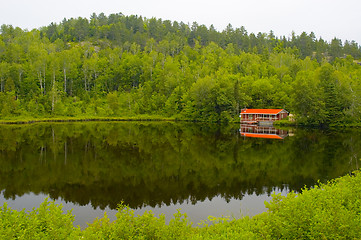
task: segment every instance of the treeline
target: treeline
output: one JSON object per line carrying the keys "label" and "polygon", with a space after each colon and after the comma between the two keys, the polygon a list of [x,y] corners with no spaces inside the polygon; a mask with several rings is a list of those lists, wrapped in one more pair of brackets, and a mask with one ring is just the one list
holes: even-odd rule
{"label": "treeline", "polygon": [[316,39],[314,34],[303,33],[299,36],[276,38],[272,31],[268,34],[248,34],[244,28],[234,29],[229,25],[223,32],[195,23],[191,26],[187,24],[152,18],[148,19],[136,16],[93,14],[90,20],[83,18],[65,20],[61,23],[29,31],[5,25],[1,26],[0,45],[0,118],[12,117],[95,116],[133,116],[141,114],[156,115],[191,120],[216,122],[238,120],[240,108],[285,108],[296,115],[298,121],[308,124],[321,125],[336,124],[340,122],[356,122],[361,119],[361,68],[357,60],[361,55],[361,50],[357,43],[346,41],[343,45],[341,40],[335,38],[329,43],[321,39]]}
{"label": "treeline", "polygon": [[319,61],[324,56],[334,58],[346,55],[351,55],[355,58],[361,58],[361,49],[355,41],[351,41],[345,40],[344,45],[340,39],[334,38],[329,44],[321,38],[317,39],[313,31],[309,34],[303,32],[299,37],[293,32],[291,38],[281,37],[276,37],[272,30],[268,33],[249,34],[244,26],[234,29],[230,23],[222,32],[216,30],[212,24],[208,29],[205,25],[200,25],[195,21],[191,25],[180,22],[153,18],[149,19],[134,15],[129,16],[125,16],[121,13],[107,16],[103,13],[98,15],[93,13],[89,20],[85,18],[69,19],[64,19],[60,24],[52,23],[48,26],[41,29],[41,37],[45,36],[53,42],[59,39],[65,42],[79,42],[83,41],[105,39],[110,41],[114,45],[122,45],[132,43],[138,44],[143,51],[146,48],[148,40],[152,38],[158,43],[164,40],[172,42],[175,48],[181,50],[187,44],[194,48],[197,40],[201,46],[206,46],[213,42],[225,49],[231,42],[237,52],[241,51],[261,54],[266,52],[270,52],[281,45],[287,48],[296,48],[300,57],[303,58],[310,56],[316,57]]}

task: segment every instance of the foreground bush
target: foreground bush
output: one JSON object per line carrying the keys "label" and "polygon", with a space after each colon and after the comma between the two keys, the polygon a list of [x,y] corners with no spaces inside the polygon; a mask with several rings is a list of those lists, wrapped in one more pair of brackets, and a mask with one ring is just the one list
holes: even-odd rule
{"label": "foreground bush", "polygon": [[293,238],[302,239],[360,239],[361,235],[361,177],[359,173],[357,177],[352,177],[348,176],[333,181],[327,185],[320,185],[311,190],[304,190],[300,196],[293,193],[288,194],[287,197],[274,196],[272,201],[265,205],[269,208],[269,212],[265,214],[263,222],[268,237],[274,239],[282,238],[289,239]]}
{"label": "foreground bush", "polygon": [[20,212],[9,208],[6,203],[0,209],[0,239],[66,239],[79,237],[80,229],[73,227],[74,217],[70,212],[64,214],[61,206],[57,205],[53,202],[49,202],[46,198],[45,200],[38,209],[32,209],[34,210],[26,214],[25,210],[21,211]]}
{"label": "foreground bush", "polygon": [[141,216],[134,216],[134,212],[126,206],[120,205],[115,221],[111,223],[107,216],[96,220],[82,231],[78,228],[73,227],[74,216],[70,213],[64,214],[61,207],[45,200],[39,208],[27,213],[23,211],[19,212],[8,208],[6,204],[0,208],[0,239],[7,239],[148,239],[359,239],[361,235],[361,172],[355,172],[352,176],[348,175],[325,184],[320,184],[311,189],[305,189],[299,194],[291,193],[286,196],[274,195],[272,201],[265,204],[269,211],[251,218],[247,217],[230,220],[226,218],[210,218],[204,222],[202,228],[192,227],[192,223],[188,220],[186,214],[176,213],[170,223],[166,225],[165,216],[155,217],[151,212],[147,212]]}

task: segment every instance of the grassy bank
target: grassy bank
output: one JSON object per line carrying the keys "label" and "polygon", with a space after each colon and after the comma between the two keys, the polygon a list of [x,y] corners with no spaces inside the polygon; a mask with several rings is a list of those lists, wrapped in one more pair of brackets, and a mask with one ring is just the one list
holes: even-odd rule
{"label": "grassy bank", "polygon": [[125,117],[62,117],[40,118],[16,118],[0,119],[0,124],[28,124],[32,123],[49,122],[71,122],[94,121],[173,121],[176,119],[172,118],[168,118],[160,116],[152,115],[137,115],[139,116]]}
{"label": "grassy bank", "polygon": [[361,128],[361,123],[359,122],[338,122],[327,125],[314,124],[310,123],[293,121],[285,120],[278,120],[280,121],[275,121],[273,124],[273,126],[278,127],[294,127],[313,128],[327,128],[331,129],[346,128]]}
{"label": "grassy bank", "polygon": [[297,122],[293,121],[285,120],[279,120],[274,122],[273,121],[273,126],[278,127],[295,127],[297,126]]}
{"label": "grassy bank", "polygon": [[46,200],[38,208],[30,212],[12,210],[5,204],[0,210],[0,239],[7,239],[358,239],[361,235],[361,172],[354,172],[352,176],[348,175],[337,179],[325,184],[320,184],[311,189],[305,189],[299,194],[291,193],[284,197],[280,195],[274,195],[270,203],[265,203],[268,211],[252,218],[246,217],[240,219],[210,218],[204,222],[202,228],[193,227],[186,214],[176,213],[170,223],[166,225],[164,216],[157,218],[150,211],[140,216],[134,216],[134,212],[126,206],[120,205],[115,221],[111,223],[106,215],[102,218],[96,220],[84,230],[73,227],[74,216],[69,212],[64,214],[61,207]]}
{"label": "grassy bank", "polygon": [[[16,117],[0,118],[0,124],[29,124],[34,123],[57,122],[75,122],[98,121],[178,121],[193,122],[216,123],[214,122],[205,121],[197,120],[198,121],[183,118],[175,117],[166,117],[158,115],[135,115],[137,116],[117,117],[91,116],[69,117],[65,116],[49,117],[41,117],[37,118],[31,117]],[[273,126],[277,128],[284,127],[293,127],[316,128],[329,128],[333,129],[344,128],[361,128],[361,123],[358,122],[348,123],[339,122],[328,126],[323,126],[316,124],[307,124],[303,122],[292,121],[288,120],[281,120],[273,122]],[[239,119],[228,122],[222,122],[222,124],[240,124]]]}

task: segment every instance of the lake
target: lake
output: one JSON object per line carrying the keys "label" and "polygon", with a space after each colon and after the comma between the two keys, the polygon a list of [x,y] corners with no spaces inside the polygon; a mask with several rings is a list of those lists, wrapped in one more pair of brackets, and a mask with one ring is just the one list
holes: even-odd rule
{"label": "lake", "polygon": [[192,222],[197,223],[209,216],[229,216],[238,218],[245,215],[251,216],[265,211],[264,201],[270,201],[272,192],[280,193],[284,195],[291,191],[299,191],[306,186],[311,187],[319,180],[323,182],[352,172],[361,166],[360,158],[361,144],[361,131],[357,129],[344,129],[340,131],[327,131],[315,129],[275,129],[253,127],[236,124],[225,126],[214,124],[182,123],[173,122],[88,122],[84,123],[42,123],[26,125],[0,125],[0,205],[7,201],[11,208],[20,210],[24,209],[29,210],[38,206],[46,197],[64,205],[63,210],[73,209],[75,224],[84,227],[98,217],[102,217],[105,210],[112,221],[118,204],[122,202],[134,209],[137,215],[151,209],[157,215],[164,213],[169,220],[180,208],[182,213],[186,213]]}

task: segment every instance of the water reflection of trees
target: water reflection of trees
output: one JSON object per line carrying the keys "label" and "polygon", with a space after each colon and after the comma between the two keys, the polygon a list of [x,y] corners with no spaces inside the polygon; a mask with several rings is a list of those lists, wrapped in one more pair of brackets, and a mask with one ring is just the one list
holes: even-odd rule
{"label": "water reflection of trees", "polygon": [[311,185],[319,179],[323,180],[332,178],[345,174],[356,167],[359,161],[354,157],[360,155],[360,135],[354,132],[329,132],[297,130],[295,136],[279,141],[264,139],[246,139],[239,136],[237,126],[222,127],[215,125],[164,123],[103,123],[43,124],[20,126],[0,126],[0,188],[8,199],[29,192],[49,194],[53,198],[58,198],[84,205],[90,203],[94,206],[115,208],[122,201],[134,208],[146,205],[152,206],[190,201],[193,203],[218,196],[241,199],[245,194],[258,194],[269,193],[276,188],[282,189],[286,186],[297,191],[306,185]]}

